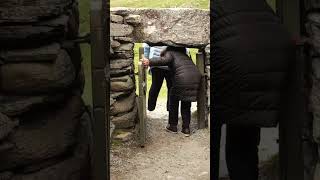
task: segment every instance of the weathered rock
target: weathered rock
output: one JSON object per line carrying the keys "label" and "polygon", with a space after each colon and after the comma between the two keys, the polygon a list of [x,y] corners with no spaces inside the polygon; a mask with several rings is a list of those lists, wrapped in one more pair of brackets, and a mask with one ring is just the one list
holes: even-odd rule
{"label": "weathered rock", "polygon": [[136,15],[140,15],[141,19],[141,24],[135,26],[133,34],[134,34],[135,42],[146,42],[150,44],[161,44],[178,46],[201,47],[205,46],[209,44],[210,34],[210,16],[209,10],[194,9],[186,8],[179,8],[157,9],[146,9],[124,8],[112,8],[112,12],[116,14],[126,15],[131,14]]}
{"label": "weathered rock", "polygon": [[5,51],[0,52],[0,57],[5,63],[20,62],[45,62],[52,61],[56,60],[59,53],[61,47],[58,43],[54,43],[52,44],[33,49],[22,49],[17,50]]}
{"label": "weathered rock", "polygon": [[[42,169],[33,173],[29,173],[23,174],[24,173],[15,174],[11,180],[43,180],[47,179],[58,180],[86,180],[90,179],[89,176],[89,171],[88,171],[90,163],[88,156],[89,151],[88,146],[87,134],[84,134],[77,136],[77,146],[71,152],[67,158],[51,166]],[[79,129],[83,132],[87,130],[87,126],[81,125]]]}
{"label": "weathered rock", "polygon": [[112,57],[114,58],[112,59],[129,59],[134,57],[134,52],[132,51],[124,51],[120,52],[114,53]]}
{"label": "weathered rock", "polygon": [[129,51],[133,51],[134,44],[132,43],[128,43],[126,44],[121,44],[117,49],[116,47],[115,52]]}
{"label": "weathered rock", "polygon": [[127,128],[133,127],[135,124],[135,120],[137,116],[137,106],[135,106],[133,110],[131,112],[123,114],[124,115],[117,116],[113,116],[111,119],[111,120],[115,125],[116,129]]}
{"label": "weathered rock", "polygon": [[24,94],[44,93],[53,92],[64,89],[68,88],[75,79],[75,70],[73,65],[68,54],[63,50],[61,50],[56,60],[52,63],[11,63],[0,66],[0,89],[5,92]]}
{"label": "weathered rock", "polygon": [[131,34],[133,31],[133,27],[129,25],[123,24],[110,23],[110,36],[127,36],[131,35]]}
{"label": "weathered rock", "polygon": [[110,63],[110,69],[121,69],[132,65],[133,63],[133,59],[119,59],[115,60],[111,60]]}
{"label": "weathered rock", "polygon": [[114,51],[110,45],[110,53],[109,51],[110,55],[114,55]]}
{"label": "weathered rock", "polygon": [[0,23],[7,22],[20,22],[24,23],[29,22],[34,22],[38,21],[43,18],[54,17],[55,17],[66,12],[68,6],[69,6],[74,2],[71,0],[18,0],[20,1],[14,0],[1,0],[0,5],[0,13],[1,11],[0,19]]}
{"label": "weathered rock", "polygon": [[69,21],[77,21],[71,18],[75,16],[69,16],[63,15],[54,19],[32,24],[20,25],[3,25],[0,29],[0,42],[2,47],[13,48],[26,48],[39,47],[39,45],[45,45],[49,42],[56,42],[65,38],[72,34],[73,38],[78,32],[74,32],[76,27],[68,27],[73,24]]}
{"label": "weathered rock", "polygon": [[114,37],[114,39],[120,42],[125,42],[123,43],[132,42],[134,41],[132,37]]}
{"label": "weathered rock", "polygon": [[117,41],[113,40],[111,42],[111,47],[113,48],[117,48],[122,44]]}
{"label": "weathered rock", "polygon": [[135,15],[131,14],[125,17],[125,22],[129,24],[135,25],[140,24],[142,20],[141,19],[140,15]]}
{"label": "weathered rock", "polygon": [[[132,110],[135,104],[135,99],[136,95],[134,91],[130,96],[122,99],[117,100],[110,109],[110,115],[113,116],[117,114],[128,112]],[[116,124],[115,121],[114,123]]]}
{"label": "weathered rock", "polygon": [[13,132],[14,128],[18,126],[19,125],[19,121],[14,121],[10,119],[5,115],[1,113],[0,114],[0,141],[8,136],[9,134]]}
{"label": "weathered rock", "polygon": [[125,97],[132,93],[133,90],[129,91],[125,91],[117,92],[112,92],[111,90],[110,94],[110,97],[114,99]]}
{"label": "weathered rock", "polygon": [[112,14],[110,15],[111,21],[111,22],[118,23],[123,23],[124,18],[123,17],[119,15]]}
{"label": "weathered rock", "polygon": [[133,137],[133,133],[129,132],[122,132],[114,136],[114,139],[117,140],[124,142],[126,142],[132,139]]}
{"label": "weathered rock", "polygon": [[76,134],[77,126],[79,123],[79,118],[83,112],[84,106],[81,97],[75,96],[70,98],[67,103],[56,110],[48,109],[49,110],[35,111],[38,113],[31,112],[20,118],[21,123],[14,133],[7,138],[5,142],[10,142],[15,144],[15,147],[0,155],[0,171],[6,170],[27,165],[31,165],[44,160],[59,156],[67,152],[76,142]]}
{"label": "weathered rock", "polygon": [[134,84],[133,81],[131,77],[127,75],[128,76],[124,76],[120,78],[111,78],[111,91],[117,92],[128,91],[133,89],[134,88]]}
{"label": "weathered rock", "polygon": [[42,106],[46,106],[54,104],[56,104],[62,101],[66,96],[65,94],[44,95],[32,96],[14,96],[12,95],[0,94],[0,112],[9,116],[14,116],[19,115],[37,107]]}
{"label": "weathered rock", "polygon": [[133,68],[134,67],[130,66],[122,69],[111,69],[110,74],[110,75],[113,79],[113,77],[118,77],[132,74],[133,72]]}

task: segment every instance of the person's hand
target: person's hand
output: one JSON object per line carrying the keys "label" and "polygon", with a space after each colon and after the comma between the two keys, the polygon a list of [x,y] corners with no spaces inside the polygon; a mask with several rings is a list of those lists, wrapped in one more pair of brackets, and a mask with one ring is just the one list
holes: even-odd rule
{"label": "person's hand", "polygon": [[145,67],[148,67],[150,62],[149,59],[143,58],[142,57],[142,62]]}

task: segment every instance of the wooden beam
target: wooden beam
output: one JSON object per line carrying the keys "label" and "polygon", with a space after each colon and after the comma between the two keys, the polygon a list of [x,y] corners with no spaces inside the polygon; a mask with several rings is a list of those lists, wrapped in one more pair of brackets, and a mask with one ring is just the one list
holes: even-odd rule
{"label": "wooden beam", "polygon": [[197,114],[198,128],[201,129],[205,128],[206,126],[206,104],[206,85],[205,68],[205,64],[204,57],[203,53],[197,53],[196,56],[196,64],[202,76],[201,75],[201,79],[200,88],[198,93],[197,108]]}
{"label": "wooden beam", "polygon": [[[146,109],[146,93],[147,87],[146,74],[146,70],[143,64],[139,61],[138,65],[139,83],[139,104],[138,108],[140,108],[138,112],[139,112],[139,127],[140,145],[142,147],[144,147],[146,140],[146,116],[147,118]],[[145,48],[141,47],[139,49],[139,59],[141,59],[143,54],[144,54],[144,49]]]}
{"label": "wooden beam", "polygon": [[93,119],[92,124],[93,133],[92,142],[92,147],[90,156],[91,158],[91,170],[92,180],[108,179],[110,176],[109,160],[110,134],[109,114],[110,102],[110,72],[109,59],[107,49],[109,52],[109,42],[106,38],[109,30],[109,20],[106,13],[109,9],[108,4],[105,0],[91,0],[90,23],[91,62],[92,80],[92,102],[93,106],[92,115]]}

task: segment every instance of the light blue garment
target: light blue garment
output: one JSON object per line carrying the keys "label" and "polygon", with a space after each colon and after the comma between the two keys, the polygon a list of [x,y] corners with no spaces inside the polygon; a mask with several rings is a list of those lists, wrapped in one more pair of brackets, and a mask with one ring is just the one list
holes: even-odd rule
{"label": "light blue garment", "polygon": [[[144,43],[143,42],[144,52],[144,56],[149,59],[155,58],[159,58],[161,53],[167,46],[154,46],[150,47],[148,44]],[[150,69],[154,68],[158,68],[162,69],[169,70],[168,66],[159,66],[155,67],[150,67]]]}

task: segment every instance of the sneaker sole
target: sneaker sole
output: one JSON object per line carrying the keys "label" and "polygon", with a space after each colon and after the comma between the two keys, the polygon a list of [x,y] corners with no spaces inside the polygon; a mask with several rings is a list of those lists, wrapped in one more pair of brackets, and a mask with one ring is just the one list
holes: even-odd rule
{"label": "sneaker sole", "polygon": [[169,130],[166,128],[165,129],[166,131],[174,134],[178,134],[178,132],[176,132]]}

